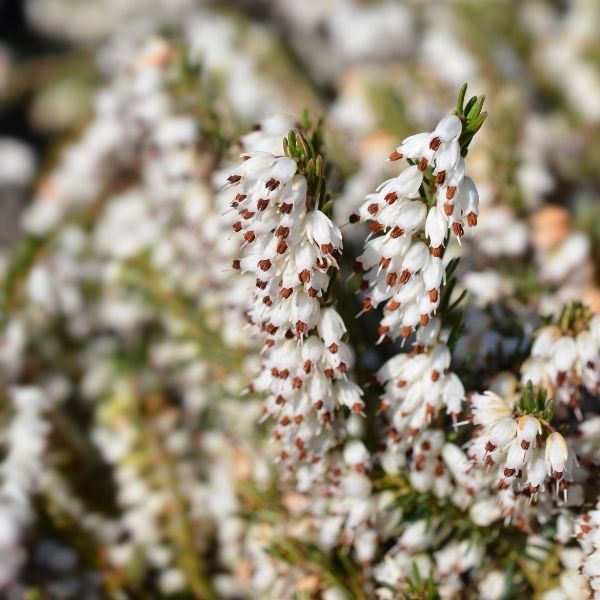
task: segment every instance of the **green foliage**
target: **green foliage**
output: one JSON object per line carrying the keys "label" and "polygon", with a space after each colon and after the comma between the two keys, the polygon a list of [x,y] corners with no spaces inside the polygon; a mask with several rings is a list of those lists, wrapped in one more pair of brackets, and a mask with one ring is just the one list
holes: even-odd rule
{"label": "green foliage", "polygon": [[307,203],[309,207],[319,208],[328,215],[331,209],[331,201],[326,190],[324,157],[321,152],[323,141],[323,123],[321,118],[314,124],[305,109],[299,128],[290,131],[287,137],[282,141],[285,155],[296,160],[298,167],[298,172],[306,177],[308,186]]}
{"label": "green foliage", "polygon": [[446,268],[446,283],[442,291],[438,312],[442,319],[443,326],[450,328],[450,333],[448,341],[448,346],[452,350],[462,334],[464,326],[464,317],[461,311],[457,310],[460,304],[467,295],[467,291],[463,290],[458,296],[453,298],[453,293],[457,284],[457,278],[455,274],[460,260],[459,256],[450,260]]}
{"label": "green foliage", "polygon": [[412,568],[412,575],[408,577],[405,583],[406,587],[403,591],[404,596],[409,600],[438,600],[440,597],[437,591],[434,579],[433,578],[433,573],[430,573],[428,577],[425,580],[420,573],[416,563],[413,561]]}
{"label": "green foliage", "polygon": [[587,329],[592,316],[592,313],[589,307],[578,301],[572,301],[564,307],[558,320],[558,324],[563,334],[576,334],[583,330]]}
{"label": "green foliage", "polygon": [[516,406],[516,410],[521,413],[534,415],[544,421],[549,422],[553,416],[553,410],[554,404],[553,399],[548,397],[547,390],[543,388],[536,391],[531,380],[529,379]]}
{"label": "green foliage", "polygon": [[465,105],[465,99],[467,88],[466,82],[460,89],[457,102],[457,108],[454,114],[460,118],[463,124],[463,129],[459,140],[461,151],[463,157],[467,155],[469,146],[474,136],[480,129],[487,117],[487,112],[482,112],[485,96],[482,95],[478,97],[472,96]]}

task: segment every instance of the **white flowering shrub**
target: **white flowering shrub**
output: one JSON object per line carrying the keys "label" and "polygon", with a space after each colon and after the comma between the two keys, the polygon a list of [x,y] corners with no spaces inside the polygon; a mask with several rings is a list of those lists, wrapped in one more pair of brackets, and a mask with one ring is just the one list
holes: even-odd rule
{"label": "white flowering shrub", "polygon": [[13,599],[383,600],[463,598],[565,600],[600,599],[600,227],[598,160],[600,149],[599,13],[593,0],[557,5],[530,0],[480,4],[280,0],[216,3],[187,0],[27,0],[23,8],[31,30],[61,41],[43,60],[17,54],[0,42],[0,106],[31,102],[28,126],[45,134],[45,146],[0,137],[0,386],[0,598]]}

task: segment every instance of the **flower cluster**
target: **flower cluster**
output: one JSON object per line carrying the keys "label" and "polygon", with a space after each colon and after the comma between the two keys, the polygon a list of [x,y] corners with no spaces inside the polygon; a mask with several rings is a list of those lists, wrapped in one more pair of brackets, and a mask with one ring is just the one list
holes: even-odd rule
{"label": "flower cluster", "polygon": [[580,407],[582,399],[581,389],[585,389],[589,394],[597,395],[600,389],[600,318],[596,315],[579,326],[576,332],[570,329],[566,331],[559,325],[549,325],[537,330],[530,357],[521,367],[521,377],[523,382],[532,381],[534,385],[547,390],[549,394],[561,408],[575,410],[582,419]]}
{"label": "flower cluster", "polygon": [[543,435],[544,429],[539,419],[530,414],[516,415],[514,409],[503,399],[491,392],[483,394],[474,394],[471,398],[473,424],[480,427],[480,431],[469,444],[469,456],[480,464],[498,468],[498,488],[502,490],[512,486],[531,495],[544,491],[551,485],[548,481],[554,482],[554,489],[564,491],[565,499],[574,472],[576,460],[564,437],[558,432],[553,431],[547,435]]}
{"label": "flower cluster", "polygon": [[13,387],[11,394],[15,414],[7,434],[6,444],[7,448],[6,455],[0,468],[1,481],[0,486],[0,588],[5,587],[14,577],[26,559],[22,543],[25,531],[33,519],[33,510],[31,504],[31,496],[37,491],[44,468],[43,456],[50,431],[50,425],[43,414],[50,408],[51,402],[43,391],[37,387]]}
{"label": "flower cluster", "polygon": [[306,176],[299,172],[296,160],[288,156],[274,154],[252,148],[273,146],[273,123],[264,124],[265,135],[260,137],[261,129],[246,139],[244,160],[231,170],[227,180],[234,193],[230,206],[239,216],[231,227],[243,237],[244,255],[233,263],[234,267],[257,278],[247,319],[264,338],[265,350],[261,372],[252,384],[253,391],[267,393],[265,413],[277,420],[275,436],[281,443],[281,459],[289,464],[320,459],[335,442],[335,413],[341,405],[360,414],[363,410],[362,391],[346,376],[354,361],[353,351],[345,341],[346,326],[335,308],[327,305],[326,294],[330,281],[330,269],[338,267],[342,246],[341,230],[314,204]]}
{"label": "flower cluster", "polygon": [[125,61],[114,83],[97,95],[94,120],[89,124],[81,138],[62,155],[59,164],[39,187],[37,195],[24,217],[24,227],[30,233],[41,235],[57,226],[70,210],[84,207],[94,202],[109,179],[138,154],[148,133],[169,112],[169,100],[165,90],[170,70],[174,60],[173,49],[164,39],[158,38],[146,42],[131,62]]}
{"label": "flower cluster", "polygon": [[381,408],[389,415],[390,427],[386,449],[393,455],[420,431],[433,422],[442,409],[457,423],[461,411],[465,393],[464,387],[459,377],[450,370],[451,355],[448,346],[441,342],[435,343],[440,330],[440,321],[434,317],[427,325],[419,330],[415,347],[411,353],[398,354],[389,359],[376,374],[377,380],[385,388],[381,400]]}
{"label": "flower cluster", "polygon": [[[410,164],[400,175],[381,184],[376,194],[370,194],[356,215],[350,220],[369,222],[369,228],[374,237],[365,244],[364,252],[358,257],[356,269],[363,274],[363,284],[368,290],[363,301],[363,310],[370,310],[385,301],[384,314],[379,331],[382,338],[407,338],[419,324],[425,326],[440,304],[440,289],[446,276],[442,259],[443,249],[450,230],[457,238],[463,237],[465,221],[470,228],[477,224],[478,206],[478,192],[472,180],[465,176],[465,162],[461,154],[460,138],[463,124],[458,116],[452,115],[441,120],[433,132],[416,134],[407,138],[390,156],[390,160],[406,159]],[[424,186],[428,191],[424,198]]]}
{"label": "flower cluster", "polygon": [[[438,598],[579,600],[600,595],[598,488],[600,454],[598,282],[595,127],[598,121],[599,86],[593,73],[599,14],[588,0],[557,7],[532,0],[494,4],[483,11],[338,0],[333,3],[282,0],[237,2],[226,11],[190,0],[110,0],[90,0],[81,7],[68,0],[26,0],[30,27],[69,41],[70,50],[39,59],[0,41],[0,116],[16,136],[24,118],[31,148],[0,139],[0,384],[8,401],[0,405],[0,597],[131,597],[276,600]],[[492,94],[495,117],[484,128],[483,96],[467,98],[464,85],[450,117],[451,93],[467,80]],[[90,76],[91,40],[103,44],[94,58],[107,84]],[[71,132],[66,140],[46,153],[55,132]],[[15,227],[17,205],[25,205],[22,228]],[[32,201],[23,200],[35,180]]]}

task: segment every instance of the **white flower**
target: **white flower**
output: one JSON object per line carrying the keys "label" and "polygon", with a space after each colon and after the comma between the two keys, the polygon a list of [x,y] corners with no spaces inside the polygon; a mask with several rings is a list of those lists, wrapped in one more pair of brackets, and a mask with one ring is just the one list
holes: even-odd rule
{"label": "white flower", "polygon": [[561,479],[568,465],[570,454],[567,442],[561,434],[557,432],[553,432],[546,438],[546,444],[545,457],[548,474],[557,479]]}

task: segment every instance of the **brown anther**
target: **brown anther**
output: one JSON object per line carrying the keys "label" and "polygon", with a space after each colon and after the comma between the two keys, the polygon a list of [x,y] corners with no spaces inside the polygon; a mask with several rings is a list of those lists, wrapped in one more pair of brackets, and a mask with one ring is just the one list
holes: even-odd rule
{"label": "brown anther", "polygon": [[347,371],[347,366],[345,362],[340,362],[340,363],[337,368],[337,369],[340,373],[345,374]]}
{"label": "brown anther", "polygon": [[492,452],[495,450],[497,446],[492,443],[492,442],[488,440],[486,443],[485,448],[486,452]]}
{"label": "brown anther", "polygon": [[351,409],[353,413],[358,414],[360,414],[363,410],[364,407],[362,403],[357,402],[353,404],[352,409]]}
{"label": "brown anther", "polygon": [[436,370],[432,370],[431,375],[431,380],[434,382],[438,381],[440,376],[440,373]]}
{"label": "brown anther", "polygon": [[444,184],[446,177],[446,171],[440,171],[436,176],[436,177],[435,181],[436,185],[440,186]]}
{"label": "brown anther", "polygon": [[313,407],[318,411],[321,410],[324,404],[323,400],[321,399],[313,403]]}
{"label": "brown anther", "polygon": [[283,298],[289,298],[293,292],[293,288],[282,288],[279,292],[279,296]]}
{"label": "brown anther", "polygon": [[436,151],[440,146],[442,142],[442,140],[437,136],[430,141],[429,148],[432,150]]}
{"label": "brown anther", "polygon": [[303,269],[298,275],[299,281],[304,284],[311,280],[310,279],[311,275],[309,270],[307,269]]}
{"label": "brown anther", "polygon": [[443,249],[443,246],[437,246],[439,247],[435,247],[431,248],[431,252],[432,256],[437,257],[441,257]]}
{"label": "brown anther", "polygon": [[303,365],[303,370],[306,372],[304,373],[309,373],[311,370],[312,366],[312,362],[310,359],[306,359]]}
{"label": "brown anther", "polygon": [[304,440],[301,439],[303,438],[296,438],[295,443],[296,447],[301,450],[304,446],[305,444]]}
{"label": "brown anther", "polygon": [[394,226],[391,231],[390,233],[390,237],[395,239],[403,235],[404,234],[404,230],[397,226]]}
{"label": "brown anther", "polygon": [[495,463],[493,459],[490,455],[487,455],[484,462],[486,466],[493,466]]}
{"label": "brown anther", "polygon": [[251,243],[255,240],[255,233],[252,231],[247,231],[243,236],[246,242]]}
{"label": "brown anther", "polygon": [[279,187],[280,183],[279,181],[273,178],[270,178],[265,184],[265,186],[268,190],[273,191],[277,189]]}
{"label": "brown anther", "polygon": [[291,423],[291,419],[287,416],[286,416],[281,419],[280,424],[285,427],[286,426],[287,426]]}
{"label": "brown anther", "polygon": [[307,291],[307,295],[312,298],[317,297],[319,290],[313,287],[310,287]]}
{"label": "brown anther", "polygon": [[232,228],[236,233],[242,230],[242,225],[241,221],[237,221],[233,223]]}
{"label": "brown anther", "polygon": [[248,197],[244,194],[237,193],[234,199],[234,200],[239,203],[246,199]]}
{"label": "brown anther", "polygon": [[457,237],[461,237],[464,235],[464,231],[463,226],[459,223],[456,222],[452,224],[452,230],[455,236]]}
{"label": "brown anther", "polygon": [[364,311],[368,311],[373,309],[374,307],[371,298],[364,298],[361,303],[362,308]]}
{"label": "brown anther", "polygon": [[267,281],[260,280],[258,277],[256,280],[256,287],[262,290],[266,289],[267,285]]}
{"label": "brown anther", "polygon": [[389,326],[385,326],[383,325],[378,327],[377,332],[379,336],[385,336],[389,331]]}
{"label": "brown anther", "polygon": [[399,160],[403,158],[403,154],[395,150],[389,156],[389,160],[391,161],[395,161]]}
{"label": "brown anther", "polygon": [[404,284],[410,279],[411,275],[411,274],[410,270],[406,269],[402,271],[402,273],[400,275],[400,281],[403,285]]}
{"label": "brown anther", "polygon": [[516,474],[516,469],[512,468],[505,468],[503,472],[505,478],[506,477],[511,477]]}
{"label": "brown anther", "polygon": [[297,321],[296,324],[296,331],[298,335],[305,334],[307,331],[307,324],[301,321]]}
{"label": "brown anther", "polygon": [[412,331],[412,327],[407,325],[402,328],[402,336],[403,338],[407,338],[410,335]]}
{"label": "brown anther", "polygon": [[328,244],[322,244],[320,248],[323,253],[330,253],[332,252],[334,248],[332,244],[330,243],[326,243]]}
{"label": "brown anther", "polygon": [[279,207],[279,212],[282,214],[289,214],[291,213],[293,208],[293,204],[289,203],[281,203]]}
{"label": "brown anther", "polygon": [[418,168],[419,170],[424,171],[427,167],[429,163],[428,162],[427,158],[423,157],[421,157],[418,164]]}
{"label": "brown anther", "polygon": [[281,379],[287,379],[289,376],[289,371],[288,369],[284,369],[280,371],[279,370],[278,377]]}
{"label": "brown anther", "polygon": [[336,354],[338,351],[338,346],[336,343],[332,343],[328,348],[329,352],[333,353],[331,354]]}
{"label": "brown anther", "polygon": [[391,262],[391,258],[381,257],[379,263],[379,264],[383,269],[387,269]]}
{"label": "brown anther", "polygon": [[429,300],[434,303],[437,301],[438,297],[438,292],[437,288],[434,288],[430,290],[429,289],[428,294]]}
{"label": "brown anther", "polygon": [[268,259],[261,259],[257,264],[258,267],[262,270],[266,272],[267,271],[271,268],[271,261]]}
{"label": "brown anther", "polygon": [[371,215],[375,215],[378,211],[379,210],[379,206],[377,203],[373,203],[369,205],[367,209],[368,211]]}
{"label": "brown anther", "polygon": [[414,465],[415,465],[415,470],[418,471],[422,471],[425,465],[426,461],[426,456],[422,454],[421,454],[416,457]]}
{"label": "brown anther", "polygon": [[255,212],[251,211],[248,209],[244,209],[239,212],[240,216],[242,216],[243,219],[248,220],[255,216]]}
{"label": "brown anther", "polygon": [[439,477],[443,476],[445,471],[443,464],[440,462],[437,463],[435,470],[435,475]]}
{"label": "brown anther", "polygon": [[263,296],[263,303],[268,306],[271,307],[273,303],[272,302],[271,298],[269,296],[265,296],[264,298]]}
{"label": "brown anther", "polygon": [[238,270],[241,268],[241,261],[238,259],[234,259],[232,262],[232,268]]}
{"label": "brown anther", "polygon": [[500,480],[497,485],[497,489],[500,490],[504,490],[508,488],[509,486],[508,482],[507,482],[504,480]]}
{"label": "brown anther", "polygon": [[452,215],[454,210],[454,206],[448,202],[445,202],[444,205],[444,212],[446,216],[450,216]]}
{"label": "brown anther", "polygon": [[290,230],[289,227],[284,227],[286,226],[279,225],[275,231],[276,238],[277,237],[281,239],[286,239],[289,235]]}
{"label": "brown anther", "polygon": [[283,254],[287,251],[288,247],[286,242],[284,241],[286,240],[280,240],[277,245],[276,250],[278,254]]}
{"label": "brown anther", "polygon": [[467,216],[467,222],[468,226],[473,227],[477,225],[478,220],[478,216],[475,212],[470,212]]}
{"label": "brown anther", "polygon": [[324,370],[324,372],[325,376],[329,379],[332,379],[334,375],[334,371],[332,368],[328,368]]}
{"label": "brown anther", "polygon": [[384,226],[376,221],[374,221],[369,224],[369,229],[372,234],[376,234],[382,231],[384,227]]}
{"label": "brown anther", "polygon": [[352,213],[349,217],[349,223],[353,224],[358,222],[360,220],[360,216],[358,214],[354,213]]}
{"label": "brown anther", "polygon": [[299,389],[301,388],[303,383],[301,378],[296,376],[296,377],[293,378],[293,388],[295,389]]}
{"label": "brown anther", "polygon": [[326,412],[321,415],[321,421],[325,424],[330,423],[332,419],[332,416],[330,412]]}
{"label": "brown anther", "polygon": [[398,195],[396,192],[392,191],[385,195],[384,199],[388,205],[391,205],[398,200]]}
{"label": "brown anther", "polygon": [[520,445],[523,450],[528,450],[530,446],[530,442],[526,441],[527,440],[522,440]]}
{"label": "brown anther", "polygon": [[421,326],[426,326],[429,321],[429,315],[425,314],[421,314],[419,320]]}
{"label": "brown anther", "polygon": [[396,387],[400,389],[407,386],[407,381],[398,379],[396,382]]}
{"label": "brown anther", "polygon": [[455,195],[457,190],[457,186],[448,186],[446,190],[446,199],[449,200],[453,199]]}
{"label": "brown anther", "polygon": [[387,305],[387,310],[392,311],[397,310],[401,305],[401,303],[396,300],[391,300]]}
{"label": "brown anther", "polygon": [[387,285],[391,287],[395,285],[397,281],[397,274],[396,272],[392,272],[387,274],[386,281]]}
{"label": "brown anther", "polygon": [[239,175],[231,175],[226,179],[232,184],[236,184],[241,180],[241,176]]}
{"label": "brown anther", "polygon": [[269,199],[266,199],[262,198],[264,199],[259,199],[257,203],[257,209],[260,211],[264,211],[267,207],[269,203]]}
{"label": "brown anther", "polygon": [[300,424],[303,422],[304,418],[302,415],[296,415],[294,418],[294,422],[299,425]]}

